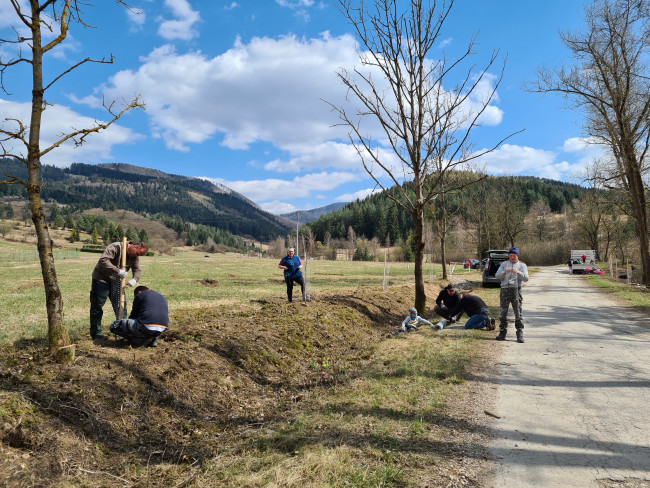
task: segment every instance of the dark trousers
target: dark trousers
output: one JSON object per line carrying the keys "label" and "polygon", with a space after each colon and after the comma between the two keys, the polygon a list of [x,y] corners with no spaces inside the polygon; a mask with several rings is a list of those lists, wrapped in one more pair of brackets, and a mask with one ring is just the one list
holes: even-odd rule
{"label": "dark trousers", "polygon": [[[447,308],[443,308],[439,305],[435,305],[434,308],[434,313],[448,320],[451,319],[451,314],[450,316],[451,309]],[[460,315],[463,313],[459,314]]]}
{"label": "dark trousers", "polygon": [[507,317],[508,309],[511,304],[515,318],[515,329],[524,329],[521,306],[522,304],[521,288],[510,287],[506,287],[500,289],[500,329],[507,329],[508,324]]}
{"label": "dark trousers", "polygon": [[305,300],[305,281],[303,276],[298,277],[285,277],[285,282],[287,286],[287,293],[288,301],[292,303],[292,298],[294,282],[298,283],[301,287],[301,291],[302,299]]}
{"label": "dark trousers", "polygon": [[115,334],[125,338],[133,347],[139,347],[151,342],[161,334],[161,332],[149,330],[145,325],[141,324],[138,320],[132,319],[124,319],[113,322],[110,327],[110,331]]}
{"label": "dark trousers", "polygon": [[[103,307],[107,299],[109,298],[115,314],[116,320],[120,319],[119,314],[119,302],[120,280],[113,280],[112,284],[93,279],[90,294],[90,334],[92,338],[102,334],[102,327],[101,323],[103,315]],[[126,308],[126,295],[124,299],[123,309],[125,314]]]}

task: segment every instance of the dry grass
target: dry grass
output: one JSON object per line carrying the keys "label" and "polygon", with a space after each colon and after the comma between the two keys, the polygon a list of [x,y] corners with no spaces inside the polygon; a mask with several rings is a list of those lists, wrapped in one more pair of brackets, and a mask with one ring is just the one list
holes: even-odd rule
{"label": "dry grass", "polygon": [[[476,339],[492,338],[492,332],[453,329],[437,332],[428,329],[386,340],[387,333],[396,328],[413,300],[412,269],[400,264],[391,266],[392,287],[382,291],[383,264],[312,261],[312,302],[287,304],[277,262],[230,255],[205,257],[202,253],[188,251],[172,256],[157,256],[143,261],[143,282],[161,291],[170,301],[173,322],[157,349],[134,350],[109,342],[95,344],[86,338],[87,299],[96,253],[57,263],[69,326],[77,343],[76,363],[64,367],[50,362],[44,351],[44,322],[38,263],[1,263],[0,279],[13,285],[0,291],[0,299],[12,306],[0,356],[0,475],[9,486],[192,486],[203,487],[478,486],[485,459],[479,424],[465,420],[480,403],[471,398],[458,412],[457,403],[468,394],[467,381],[486,342]],[[496,290],[476,290],[490,303],[496,303]],[[438,282],[426,285],[431,300],[441,288]],[[32,321],[32,329],[26,332],[17,325]]]}

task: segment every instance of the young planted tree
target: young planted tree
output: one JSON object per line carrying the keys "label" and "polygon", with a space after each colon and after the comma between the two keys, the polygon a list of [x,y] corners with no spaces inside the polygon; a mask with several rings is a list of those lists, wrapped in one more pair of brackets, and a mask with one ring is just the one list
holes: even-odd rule
{"label": "young planted tree", "polygon": [[[8,68],[27,63],[31,68],[32,103],[30,121],[6,117],[0,126],[0,157],[11,157],[23,163],[27,171],[27,177],[23,178],[18,175],[7,174],[1,184],[20,184],[26,188],[29,200],[29,212],[36,231],[38,251],[45,291],[48,327],[49,350],[61,363],[73,360],[74,353],[64,321],[63,301],[58,284],[52,250],[52,241],[50,237],[42,204],[40,171],[41,157],[68,141],[80,146],[92,134],[106,129],[130,109],[144,106],[139,97],[117,109],[113,103],[105,105],[109,118],[107,122],[96,121],[93,127],[82,129],[73,129],[45,148],[41,148],[41,125],[48,102],[45,98],[46,91],[71,72],[86,63],[113,63],[113,58],[98,60],[86,58],[69,67],[49,80],[44,80],[44,62],[48,54],[67,39],[71,24],[76,23],[88,28],[82,19],[83,9],[90,6],[89,2],[76,0],[29,0],[25,2],[18,0],[9,0],[15,14],[15,39],[0,39],[0,45],[3,49],[0,59],[0,71],[3,91],[7,93],[4,82]],[[15,57],[10,59],[6,57],[9,50],[3,48],[16,43],[20,48]],[[43,31],[53,32],[56,36],[47,42],[43,38]],[[118,5],[127,6],[122,0],[115,0]],[[25,26],[30,33],[22,35]]]}
{"label": "young planted tree", "polygon": [[[410,0],[406,11],[401,13],[398,0],[374,0],[372,8],[361,2],[357,8],[350,0],[338,0],[340,10],[350,23],[360,44],[360,65],[351,72],[344,69],[338,72],[339,78],[359,107],[350,113],[345,106],[332,106],[344,125],[350,129],[349,137],[357,152],[366,171],[390,198],[413,217],[415,246],[415,305],[420,311],[426,308],[423,272],[424,248],[424,209],[439,193],[455,190],[441,185],[450,171],[476,161],[483,155],[496,149],[505,139],[485,150],[473,151],[470,135],[492,100],[503,74],[503,67],[492,86],[471,102],[471,97],[486,85],[487,74],[497,60],[498,51],[493,52],[483,69],[475,71],[475,66],[462,67],[474,52],[475,40],[471,39],[466,49],[458,58],[448,59],[433,51],[442,38],[441,31],[453,5],[453,0],[438,2],[434,0]],[[381,128],[381,138],[375,139],[362,125],[365,120]],[[401,185],[406,180],[411,180],[413,185]],[[412,188],[413,196],[409,195],[408,186]]]}
{"label": "young planted tree", "polygon": [[575,60],[575,65],[567,68],[543,69],[538,72],[537,80],[528,88],[532,91],[561,94],[573,108],[581,111],[584,116],[584,130],[588,143],[601,145],[611,157],[601,161],[602,186],[623,191],[629,203],[630,213],[634,220],[642,269],[642,282],[650,285],[650,261],[647,190],[645,179],[648,169],[647,159],[650,137],[650,78],[647,73],[650,50],[650,0],[592,0],[585,8],[586,27],[583,31],[561,33],[561,39]]}

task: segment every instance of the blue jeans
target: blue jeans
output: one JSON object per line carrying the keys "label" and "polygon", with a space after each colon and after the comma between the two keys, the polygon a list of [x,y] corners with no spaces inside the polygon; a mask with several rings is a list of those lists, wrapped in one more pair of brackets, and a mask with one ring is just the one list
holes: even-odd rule
{"label": "blue jeans", "polygon": [[469,318],[465,324],[464,329],[477,329],[485,327],[487,324],[488,317],[480,314],[475,314]]}

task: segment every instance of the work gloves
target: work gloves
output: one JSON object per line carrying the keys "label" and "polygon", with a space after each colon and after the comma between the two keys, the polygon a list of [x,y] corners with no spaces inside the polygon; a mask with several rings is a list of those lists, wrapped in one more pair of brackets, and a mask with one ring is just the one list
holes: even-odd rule
{"label": "work gloves", "polygon": [[128,276],[128,275],[127,271],[120,269],[118,273],[118,275],[122,278],[127,278]]}
{"label": "work gloves", "polygon": [[130,287],[131,287],[135,286],[136,282],[136,280],[134,279],[129,280],[126,284],[126,285]]}

